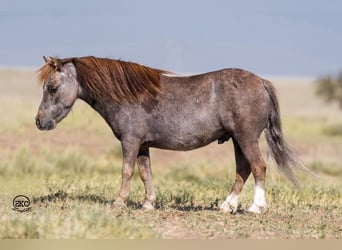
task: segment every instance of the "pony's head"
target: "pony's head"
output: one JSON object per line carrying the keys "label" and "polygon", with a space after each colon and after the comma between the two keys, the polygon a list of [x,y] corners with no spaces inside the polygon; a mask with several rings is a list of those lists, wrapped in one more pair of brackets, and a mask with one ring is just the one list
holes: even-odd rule
{"label": "pony's head", "polygon": [[75,67],[71,60],[61,60],[54,57],[49,58],[44,57],[45,65],[42,66],[39,71],[39,78],[43,86],[43,97],[36,116],[36,126],[41,130],[50,130],[55,128],[57,124],[65,117],[66,117],[80,93],[80,88],[77,80]]}
{"label": "pony's head", "polygon": [[49,58],[44,57],[45,63],[39,70],[39,77],[40,81],[43,85],[43,98],[36,117],[36,124],[39,129],[44,130],[49,130],[55,128],[56,124],[62,120],[68,114],[77,98],[81,98],[90,104],[97,103],[105,106],[107,103],[115,103],[119,105],[124,105],[130,103],[140,103],[156,97],[161,91],[160,78],[160,74],[170,72],[150,68],[139,64],[104,58],[98,58],[90,56],[88,57],[59,59],[54,57]]}

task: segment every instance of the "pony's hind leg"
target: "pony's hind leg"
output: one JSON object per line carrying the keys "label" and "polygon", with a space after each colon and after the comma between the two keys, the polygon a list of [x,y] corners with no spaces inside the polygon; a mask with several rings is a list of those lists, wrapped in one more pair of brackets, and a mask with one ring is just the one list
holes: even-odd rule
{"label": "pony's hind leg", "polygon": [[238,202],[238,198],[243,186],[252,171],[255,181],[255,191],[253,203],[248,210],[249,212],[258,213],[262,213],[267,211],[267,205],[265,197],[265,181],[266,165],[262,157],[257,141],[252,142],[248,142],[244,140],[238,143],[234,139],[234,145],[236,161],[236,167],[237,171],[236,176],[236,180],[232,188],[232,190],[225,201],[220,207],[221,211],[227,211],[234,212],[237,210]]}
{"label": "pony's hind leg", "polygon": [[149,149],[147,148],[141,148],[139,152],[137,159],[140,176],[144,184],[145,192],[145,200],[143,206],[144,209],[148,209],[149,210],[154,209],[155,201],[156,201],[156,197],[152,181],[152,173],[150,164],[150,160]]}
{"label": "pony's hind leg", "polygon": [[265,185],[266,165],[259,148],[258,141],[246,143],[241,143],[240,146],[246,158],[250,164],[252,173],[254,177],[255,183],[255,191],[253,203],[248,210],[249,212],[258,213],[263,213],[267,211],[267,205],[265,197]]}
{"label": "pony's hind leg", "polygon": [[267,205],[265,197],[265,181],[266,169],[266,165],[263,159],[264,158],[260,158],[260,163],[252,166],[252,171],[255,181],[255,192],[254,196],[253,203],[249,208],[248,210],[249,212],[258,213],[263,213],[267,211]]}
{"label": "pony's hind leg", "polygon": [[220,207],[220,210],[224,212],[229,212],[234,213],[237,211],[238,205],[238,199],[244,184],[248,178],[251,172],[251,168],[249,163],[237,142],[233,139],[234,146],[236,165],[236,179],[233,185],[231,192],[227,197],[226,199]]}

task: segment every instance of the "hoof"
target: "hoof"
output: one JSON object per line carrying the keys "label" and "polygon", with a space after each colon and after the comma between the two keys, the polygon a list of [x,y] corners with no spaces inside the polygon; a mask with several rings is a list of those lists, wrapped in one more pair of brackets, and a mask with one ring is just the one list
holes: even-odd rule
{"label": "hoof", "polygon": [[223,203],[220,207],[220,212],[226,213],[230,212],[228,213],[234,214],[236,213],[238,208],[237,204],[227,204]]}
{"label": "hoof", "polygon": [[142,209],[147,210],[154,210],[154,207],[151,202],[145,202],[142,207]]}
{"label": "hoof", "polygon": [[127,207],[127,205],[125,201],[120,198],[116,199],[112,204],[112,208],[123,208]]}
{"label": "hoof", "polygon": [[256,205],[254,202],[248,209],[247,211],[251,213],[257,214],[261,214],[266,213],[268,209],[267,210],[267,206],[266,204],[264,205]]}

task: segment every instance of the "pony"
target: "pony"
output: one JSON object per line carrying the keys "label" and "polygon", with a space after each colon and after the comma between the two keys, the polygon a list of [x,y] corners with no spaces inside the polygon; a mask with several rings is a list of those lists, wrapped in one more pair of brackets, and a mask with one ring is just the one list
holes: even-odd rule
{"label": "pony", "polygon": [[142,206],[145,209],[153,209],[156,202],[156,196],[152,180],[152,173],[150,159],[150,148],[187,151],[205,146],[215,141],[221,144],[231,139],[233,141],[236,164],[236,179],[226,199],[220,206],[220,211],[235,213],[238,208],[238,199],[245,182],[252,172],[255,182],[255,190],[253,202],[247,211],[255,213],[267,212],[267,203],[265,197],[265,183],[266,165],[260,150],[258,142],[263,130],[271,153],[280,170],[295,186],[300,186],[293,172],[294,167],[305,168],[296,158],[283,137],[278,100],[273,85],[268,81],[246,70],[231,68],[196,75],[182,76],[165,70],[155,69],[132,62],[90,56],[68,58],[44,57],[45,64],[39,69],[39,79],[43,87],[43,97],[34,121],[39,130],[52,130],[69,112],[77,98],[86,102],[102,116],[111,129],[116,138],[121,142],[123,158],[121,175],[122,179],[119,194],[112,206],[123,206],[127,204],[130,191],[130,182],[136,162],[145,188],[145,199]]}

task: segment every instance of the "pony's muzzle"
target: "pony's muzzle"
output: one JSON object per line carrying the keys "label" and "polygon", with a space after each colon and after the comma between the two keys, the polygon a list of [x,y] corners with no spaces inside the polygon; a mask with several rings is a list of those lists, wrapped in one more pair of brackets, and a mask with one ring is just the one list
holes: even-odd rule
{"label": "pony's muzzle", "polygon": [[52,120],[50,120],[44,123],[38,118],[36,118],[36,122],[35,120],[37,128],[41,130],[50,130],[55,128],[55,122]]}

